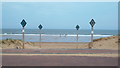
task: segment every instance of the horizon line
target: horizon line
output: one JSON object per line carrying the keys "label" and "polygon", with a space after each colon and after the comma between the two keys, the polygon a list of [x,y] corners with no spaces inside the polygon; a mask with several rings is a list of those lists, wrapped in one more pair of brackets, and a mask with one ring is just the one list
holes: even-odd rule
{"label": "horizon line", "polygon": [[[120,30],[118,29],[93,29],[96,30]],[[0,30],[5,29],[23,29],[21,28],[3,28],[1,29],[0,27]],[[90,29],[78,29],[81,30],[92,30]],[[38,28],[25,28],[28,29],[36,29]],[[49,29],[54,29],[52,28],[46,28]],[[77,28],[72,28],[75,30]],[[42,30],[44,30],[43,28]],[[56,28],[55,27],[55,29],[56,29]],[[40,29],[38,29],[38,30],[39,30]],[[71,30],[71,29],[70,28],[70,30]]]}

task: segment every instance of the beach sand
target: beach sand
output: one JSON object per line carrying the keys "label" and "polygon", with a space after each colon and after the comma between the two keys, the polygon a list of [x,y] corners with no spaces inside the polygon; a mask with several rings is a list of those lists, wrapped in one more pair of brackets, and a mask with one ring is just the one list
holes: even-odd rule
{"label": "beach sand", "polygon": [[[104,65],[102,66],[109,65],[117,65],[118,63],[118,44],[120,40],[118,42],[118,36],[112,36],[110,37],[102,38],[94,40],[93,44],[92,49],[88,49],[88,47],[90,43],[81,42],[75,43],[77,42],[41,42],[43,43],[35,42],[25,42],[25,49],[22,49],[22,44],[23,44],[21,40],[11,40],[13,39],[2,40],[0,43],[3,45],[0,45],[0,46],[2,49],[2,57],[3,65],[12,65],[19,66],[21,65],[26,66],[30,66],[30,65],[34,66],[38,65],[49,66],[51,65],[56,66],[56,65],[61,66],[65,64],[66,65],[70,66],[71,64],[75,66],[77,65],[80,66],[84,65],[85,66],[91,65],[92,66],[99,66]],[[33,62],[34,60],[34,64]],[[20,49],[17,49],[18,48]],[[70,62],[72,63],[69,63]]]}
{"label": "beach sand", "polygon": [[[25,49],[41,49],[39,48],[44,49],[55,49],[53,48],[57,49],[55,48],[60,49],[77,49],[75,48],[80,49],[88,49],[88,46],[91,44],[88,42],[77,42],[79,43],[75,42],[40,42],[42,43],[38,42],[25,42]],[[120,36],[112,36],[110,37],[102,38],[94,40],[93,44],[92,49],[107,49],[118,50],[118,44],[120,40],[117,38],[120,37]],[[1,48],[4,49],[12,49],[13,48],[14,49],[19,48],[17,49],[22,49],[23,45],[22,41],[20,40],[6,39],[8,40],[1,40],[0,43],[1,44],[3,45],[0,45]]]}

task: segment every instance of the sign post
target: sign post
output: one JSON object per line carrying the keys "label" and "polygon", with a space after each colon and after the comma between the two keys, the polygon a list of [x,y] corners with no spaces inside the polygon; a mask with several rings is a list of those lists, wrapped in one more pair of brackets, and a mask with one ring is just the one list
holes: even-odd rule
{"label": "sign post", "polygon": [[40,24],[38,27],[40,30],[40,49],[41,47],[41,29],[44,27]]}
{"label": "sign post", "polygon": [[[78,31],[80,27],[79,26],[79,25],[76,26],[77,34],[76,32],[77,36],[76,39],[78,43]],[[78,46],[77,47],[78,49]]]}
{"label": "sign post", "polygon": [[90,22],[91,28],[91,45],[90,43],[89,48],[90,50],[92,45],[93,47],[93,40],[94,28],[93,28],[95,24],[95,22],[93,18]]}
{"label": "sign post", "polygon": [[23,40],[23,50],[25,48],[24,45],[24,35],[25,29],[24,28],[26,25],[27,24],[25,20],[23,19],[21,23],[21,24],[23,28],[22,28]]}

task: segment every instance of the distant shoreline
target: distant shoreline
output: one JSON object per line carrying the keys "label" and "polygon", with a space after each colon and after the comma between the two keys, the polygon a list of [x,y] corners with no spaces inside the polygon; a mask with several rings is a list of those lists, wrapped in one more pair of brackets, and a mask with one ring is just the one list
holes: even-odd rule
{"label": "distant shoreline", "polygon": [[[76,42],[76,34],[41,34],[41,38],[42,42]],[[22,41],[22,34],[4,34],[0,35],[0,38],[1,36],[0,40],[11,39],[15,39],[18,40],[16,39],[20,40],[21,39]],[[25,41],[28,42],[39,42],[40,40],[39,36],[40,38],[40,34],[25,34]],[[91,35],[83,35],[79,34],[78,37],[79,37],[78,42],[90,42],[91,38]],[[114,36],[112,35],[94,35],[94,39],[99,39],[100,38]]]}
{"label": "distant shoreline", "polygon": [[[47,36],[61,36],[59,35],[66,36],[64,35],[69,36],[76,36],[76,34],[42,34],[40,35]],[[94,36],[115,36],[113,35],[107,35],[103,34],[105,35],[99,34],[94,34]],[[7,35],[23,35],[21,34],[9,34],[5,33],[7,34],[0,34],[0,35],[4,35],[2,36]],[[38,36],[41,34],[23,34],[26,35],[31,35],[34,36],[32,35]],[[83,35],[79,34],[78,36],[92,36],[89,34],[90,35],[86,35],[84,34],[85,35],[81,34]]]}

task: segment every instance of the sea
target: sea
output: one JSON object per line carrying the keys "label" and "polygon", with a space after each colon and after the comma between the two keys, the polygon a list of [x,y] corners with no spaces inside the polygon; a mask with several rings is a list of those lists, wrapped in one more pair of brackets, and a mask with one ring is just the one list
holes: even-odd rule
{"label": "sea", "polygon": [[[69,29],[41,29],[43,30],[35,29],[25,29],[25,34],[24,38],[25,36],[25,41],[28,42],[91,42],[91,30],[85,29],[87,30],[83,30]],[[2,33],[0,35],[0,40],[10,39],[14,39],[21,40],[23,39],[22,34],[22,29],[2,29]],[[118,30],[94,30],[94,32],[93,39],[97,39],[105,37],[113,36],[114,35],[118,35]],[[77,32],[78,34],[78,41],[77,38]],[[41,35],[41,41],[40,38],[40,33]]]}

